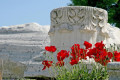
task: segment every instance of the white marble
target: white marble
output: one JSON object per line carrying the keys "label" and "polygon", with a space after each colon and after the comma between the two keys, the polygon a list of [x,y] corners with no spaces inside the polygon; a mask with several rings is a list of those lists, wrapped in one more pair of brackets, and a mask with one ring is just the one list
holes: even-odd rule
{"label": "white marble", "polygon": [[107,69],[109,76],[109,80],[120,80],[120,62],[110,62],[109,64],[108,62]]}
{"label": "white marble", "polygon": [[[106,47],[109,48],[111,43],[111,45],[117,44],[116,45],[116,46],[120,46],[120,36],[119,38],[120,33],[120,29],[116,27],[111,26],[108,22],[108,14],[106,10],[99,8],[84,6],[71,6],[69,7],[63,7],[52,10],[51,15],[51,24],[49,33],[48,33],[50,37],[50,45],[55,45],[59,50],[64,49],[69,50],[72,45],[78,43],[76,44],[80,44],[82,48],[84,47],[83,45],[84,41],[87,41],[93,44],[94,44],[99,41],[103,41]],[[120,69],[119,67],[120,63],[113,63],[108,64],[108,72],[110,75],[110,76],[109,80],[120,80]]]}
{"label": "white marble", "polygon": [[[44,49],[44,47],[49,45],[50,42],[48,34],[49,28],[49,26],[42,26],[36,23],[27,23],[29,24],[16,25],[12,26],[8,26],[0,27],[0,59],[3,59],[3,63],[4,69],[2,70],[3,72],[3,77],[21,77],[25,76],[26,77],[25,75],[29,76],[34,73],[35,76],[36,73],[40,73],[40,70],[42,70],[43,66],[41,63],[45,58],[43,55]],[[22,71],[14,72],[17,70],[13,69],[16,67],[20,69],[17,69]],[[41,66],[39,69],[38,67],[36,72],[36,68],[38,66],[41,65]],[[30,68],[33,63],[35,65],[31,68]],[[14,75],[13,76],[13,72],[14,74],[18,73],[20,74]],[[24,64],[26,68],[23,67]],[[10,64],[14,64],[13,66]],[[12,67],[12,71],[11,69]],[[7,59],[9,60],[6,60]],[[24,73],[25,71],[25,74]]]}
{"label": "white marble", "polygon": [[106,45],[106,47],[109,47],[110,44],[114,44],[114,43],[118,45],[120,44],[120,37],[118,37],[120,33],[120,29],[116,28],[117,27],[112,27],[108,22],[108,15],[106,10],[99,8],[84,6],[72,6],[68,7],[65,7],[59,8],[52,10],[51,15],[51,24],[49,33],[50,37],[50,44],[55,46],[60,49],[69,49],[73,44],[78,43],[83,47],[84,40],[92,43],[93,44],[94,44],[99,41],[101,41],[103,40]]}

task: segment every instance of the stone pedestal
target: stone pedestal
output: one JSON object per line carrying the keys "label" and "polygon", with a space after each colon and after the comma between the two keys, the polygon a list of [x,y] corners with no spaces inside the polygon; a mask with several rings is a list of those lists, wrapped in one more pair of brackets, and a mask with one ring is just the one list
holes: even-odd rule
{"label": "stone pedestal", "polygon": [[109,80],[120,80],[120,62],[111,62],[109,63],[108,63],[107,67],[109,76]]}
{"label": "stone pedestal", "polygon": [[2,75],[3,69],[3,61],[4,60],[0,59],[0,80],[2,80],[2,79],[3,73]]}
{"label": "stone pedestal", "polygon": [[65,7],[54,9],[51,13],[51,24],[49,33],[50,39],[51,40],[50,44],[55,46],[59,49],[69,49],[73,44],[77,44],[77,43],[81,45],[82,48],[83,46],[84,41],[87,41],[93,44],[99,41],[104,41],[105,44],[106,42],[109,37],[106,27],[107,29],[107,24],[108,18],[107,11],[104,10],[99,8],[83,6],[75,7],[77,6],[73,7],[69,6],[71,7]]}
{"label": "stone pedestal", "polygon": [[13,77],[13,79],[18,78],[19,78],[19,79],[24,77],[24,72],[26,69],[26,65],[22,63],[18,62],[12,61],[9,59],[8,58],[6,55],[0,55],[0,80],[2,80],[2,78],[8,78],[12,79]]}
{"label": "stone pedestal", "polygon": [[2,80],[2,72],[0,72],[0,80]]}

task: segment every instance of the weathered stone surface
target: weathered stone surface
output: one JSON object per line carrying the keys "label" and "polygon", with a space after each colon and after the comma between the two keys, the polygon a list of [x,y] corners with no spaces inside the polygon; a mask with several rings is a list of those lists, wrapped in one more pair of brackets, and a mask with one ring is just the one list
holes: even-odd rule
{"label": "weathered stone surface", "polygon": [[[4,69],[3,70],[3,77],[21,77],[26,75],[29,76],[34,73],[34,76],[38,71],[40,74],[40,71],[43,67],[41,63],[41,61],[43,61],[45,59],[43,55],[44,49],[45,46],[49,45],[49,38],[47,34],[48,34],[49,26],[42,26],[36,23],[30,23],[28,24],[19,25],[4,27],[0,27],[0,55],[1,55],[0,59],[4,59],[3,62]],[[33,63],[34,65],[31,69],[30,67]],[[26,66],[25,70],[23,66],[24,65]],[[39,68],[36,66],[38,66],[41,65],[41,67]],[[26,74],[23,73],[26,72]],[[37,68],[37,72],[36,69]],[[3,55],[5,56],[2,56]]]}
{"label": "weathered stone surface", "polygon": [[[93,44],[94,44],[99,41],[103,41],[105,44],[105,46],[109,48],[111,43],[111,45],[117,44],[115,45],[120,46],[120,36],[119,38],[120,33],[120,29],[112,26],[108,23],[108,16],[107,11],[100,8],[91,7],[85,6],[71,6],[69,7],[65,7],[54,9],[51,13],[51,24],[49,33],[50,37],[50,43],[51,45],[55,45],[59,50],[64,49],[69,50],[72,45],[75,44],[80,44],[82,48],[84,47],[83,45],[84,41],[87,41]],[[120,64],[119,63],[115,64],[111,64],[107,66],[111,69],[108,70],[110,75],[110,80],[118,80],[120,79],[119,74],[120,74],[120,70],[118,70]],[[113,69],[109,67],[114,67],[112,68],[117,70],[111,70]]]}
{"label": "weathered stone surface", "polygon": [[19,62],[13,61],[9,59],[7,55],[1,54],[0,57],[0,70],[2,73],[2,77],[9,78],[22,78],[24,75],[24,71],[26,70],[27,66],[26,65]]}
{"label": "weathered stone surface", "polygon": [[114,43],[118,45],[119,43],[120,45],[120,37],[118,37],[120,33],[120,29],[116,28],[117,27],[112,27],[108,22],[108,15],[106,10],[99,8],[84,6],[72,6],[68,7],[64,7],[55,9],[51,12],[51,25],[49,33],[51,42],[50,43],[51,45],[55,45],[57,48],[62,49],[67,49],[73,45],[73,44],[78,43],[83,47],[84,40],[92,43],[93,44],[94,44],[99,41],[104,41],[104,42],[108,48],[110,44],[114,44]]}
{"label": "weathered stone surface", "polygon": [[110,62],[109,64],[108,62],[107,68],[109,76],[109,80],[120,80],[120,62]]}

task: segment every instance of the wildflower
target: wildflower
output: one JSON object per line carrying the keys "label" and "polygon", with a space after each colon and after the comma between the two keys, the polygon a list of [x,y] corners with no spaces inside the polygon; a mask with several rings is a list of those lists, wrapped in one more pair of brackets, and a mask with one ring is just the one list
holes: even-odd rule
{"label": "wildflower", "polygon": [[64,66],[64,61],[58,61],[56,64],[56,66],[60,66],[58,67]]}
{"label": "wildflower", "polygon": [[57,50],[55,46],[47,46],[46,45],[45,50],[51,52],[55,52]]}
{"label": "wildflower", "polygon": [[89,58],[93,58],[93,56],[95,56],[97,52],[96,53],[97,49],[95,48],[91,48],[93,49],[89,49],[88,53],[87,51],[87,55]]}
{"label": "wildflower", "polygon": [[78,53],[79,53],[80,45],[78,44],[74,44],[71,48],[73,54]]}
{"label": "wildflower", "polygon": [[81,59],[85,59],[86,61],[87,57],[86,59],[87,55],[86,52],[88,51],[86,50],[81,48],[79,53],[77,53],[77,56]]}
{"label": "wildflower", "polygon": [[62,61],[66,58],[69,57],[69,52],[68,52],[65,50],[61,50],[61,51],[57,53],[57,59],[58,61]]}
{"label": "wildflower", "polygon": [[100,50],[104,48],[105,44],[104,46],[103,41],[99,42],[98,41],[95,45],[96,48],[100,49]]}
{"label": "wildflower", "polygon": [[78,60],[76,59],[71,59],[70,63],[71,65],[78,64]]}
{"label": "wildflower", "polygon": [[42,70],[45,70],[47,66],[49,69],[51,65],[52,66],[53,61],[50,61],[44,60],[42,63],[44,66]]}
{"label": "wildflower", "polygon": [[114,51],[114,61],[120,61],[120,52]]}
{"label": "wildflower", "polygon": [[84,45],[86,48],[87,49],[92,47],[92,44],[86,41],[84,41]]}
{"label": "wildflower", "polygon": [[110,52],[108,52],[108,57],[111,59],[113,56],[114,55]]}
{"label": "wildflower", "polygon": [[95,54],[95,58],[94,58],[96,62],[100,63],[101,65],[106,66],[108,62],[110,62],[111,57],[112,59],[112,53],[111,52],[107,52],[106,49],[102,49],[104,50],[98,50],[96,56]]}
{"label": "wildflower", "polygon": [[79,54],[80,50],[80,45],[78,44],[74,44],[71,48],[71,55],[73,58],[77,58],[78,56],[77,55]]}

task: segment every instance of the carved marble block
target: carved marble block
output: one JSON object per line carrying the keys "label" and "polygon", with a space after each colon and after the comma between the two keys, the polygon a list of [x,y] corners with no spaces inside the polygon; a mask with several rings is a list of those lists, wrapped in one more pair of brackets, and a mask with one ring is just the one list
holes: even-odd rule
{"label": "carved marble block", "polygon": [[105,44],[109,38],[108,29],[107,31],[108,20],[108,16],[107,11],[104,10],[99,8],[83,6],[75,7],[77,6],[71,7],[71,6],[69,7],[65,7],[54,9],[51,13],[51,24],[49,33],[48,33],[50,37],[51,42],[50,43],[51,45],[55,45],[58,49],[69,49],[73,44],[77,44],[77,43],[81,45],[82,48],[83,46],[84,41],[87,41],[93,44],[97,42],[103,40]]}
{"label": "carved marble block", "polygon": [[109,64],[108,62],[107,68],[109,76],[109,80],[120,80],[120,62],[110,62]]}
{"label": "carved marble block", "polygon": [[[84,41],[87,41],[93,44],[94,44],[99,41],[103,41],[106,47],[110,48],[110,44],[117,44],[115,45],[120,46],[120,29],[116,27],[111,26],[108,22],[108,15],[106,10],[100,8],[84,6],[71,6],[69,7],[65,7],[59,8],[52,10],[51,15],[51,24],[50,29],[48,34],[50,37],[50,45],[52,45],[56,46],[58,50],[65,49],[65,50],[69,50],[72,45],[75,44],[80,44],[82,48],[84,47],[83,45]],[[120,63],[113,63],[109,64],[108,65],[108,72],[110,75],[109,80],[120,80],[119,73],[120,75],[120,67],[119,69],[117,68],[120,64]]]}

